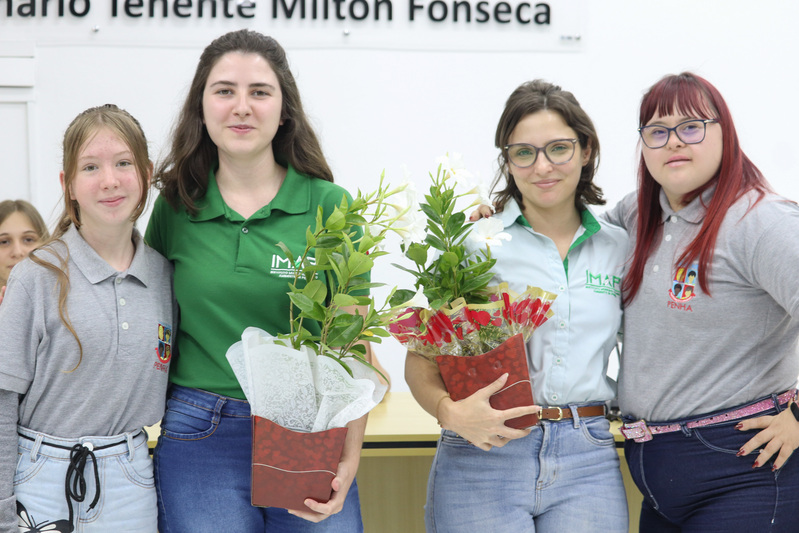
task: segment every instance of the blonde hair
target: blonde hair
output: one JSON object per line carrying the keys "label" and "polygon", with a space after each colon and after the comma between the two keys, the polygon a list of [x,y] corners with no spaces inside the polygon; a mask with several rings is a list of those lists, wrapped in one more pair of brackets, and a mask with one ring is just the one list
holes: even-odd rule
{"label": "blonde hair", "polygon": [[[149,186],[150,162],[146,137],[138,121],[126,111],[112,104],[87,109],[79,114],[70,124],[65,133],[63,142],[64,208],[51,239],[29,255],[31,260],[56,274],[59,292],[58,303],[59,315],[62,322],[74,337],[78,345],[80,356],[77,365],[67,372],[72,372],[81,364],[83,353],[82,345],[70,321],[66,302],[70,287],[68,266],[69,250],[65,247],[65,256],[61,255],[52,244],[57,241],[62,243],[61,238],[73,223],[77,229],[81,227],[80,207],[77,201],[70,197],[69,191],[78,169],[78,161],[82,148],[102,129],[108,129],[120,139],[132,152],[135,167],[141,183],[141,197],[131,216],[131,221],[137,220],[146,206]],[[58,265],[35,256],[39,250],[45,250],[57,259]]]}

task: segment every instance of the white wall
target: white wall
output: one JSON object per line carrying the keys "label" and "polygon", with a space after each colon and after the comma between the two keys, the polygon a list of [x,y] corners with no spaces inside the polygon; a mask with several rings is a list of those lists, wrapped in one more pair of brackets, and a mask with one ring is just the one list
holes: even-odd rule
{"label": "white wall", "polygon": [[[799,19],[799,3],[768,0],[756,3],[739,0],[584,0],[582,18],[580,51],[457,51],[433,44],[427,47],[395,42],[390,46],[331,46],[331,38],[316,41],[300,38],[271,21],[252,22],[249,27],[276,36],[286,47],[308,111],[312,118],[339,183],[351,190],[373,188],[383,168],[394,181],[402,180],[401,164],[407,165],[421,190],[436,157],[449,150],[463,153],[468,167],[488,181],[493,177],[496,154],[493,144],[494,129],[506,98],[520,82],[539,77],[554,81],[574,92],[596,123],[602,144],[602,161],[597,179],[611,204],[635,187],[637,107],[643,91],[663,75],[690,69],[710,79],[724,94],[732,110],[744,148],[779,192],[799,200],[799,163],[793,155],[797,117],[794,99],[799,82],[794,56],[799,49],[795,21]],[[203,46],[217,35],[246,25],[239,20],[226,26],[199,21],[189,39],[181,39],[180,30],[153,23],[134,41],[99,46],[84,36],[93,22],[40,20],[33,24],[4,16],[5,0],[0,0],[0,47],[19,36],[12,31],[25,26],[35,37],[35,83],[27,114],[30,118],[30,158],[13,143],[0,142],[0,158],[5,167],[31,172],[28,184],[23,176],[4,173],[0,179],[0,198],[23,195],[29,187],[30,199],[52,221],[59,198],[60,139],[69,120],[84,108],[113,101],[139,117],[152,143],[152,156],[158,157]],[[399,390],[407,390],[402,378],[403,350],[392,339],[378,349]],[[387,261],[374,277],[385,282],[409,284]],[[0,141],[10,135],[4,116],[26,114],[17,108],[0,116]],[[9,89],[2,87],[3,67],[0,62],[0,103]],[[115,29],[100,27],[97,43],[104,32]]]}

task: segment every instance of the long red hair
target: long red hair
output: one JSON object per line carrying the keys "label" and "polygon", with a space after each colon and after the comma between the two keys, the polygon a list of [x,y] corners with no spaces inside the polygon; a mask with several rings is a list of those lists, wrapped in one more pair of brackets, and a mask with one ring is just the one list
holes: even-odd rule
{"label": "long red hair", "polygon": [[[761,172],[742,151],[729,108],[718,90],[704,78],[688,72],[677,75],[670,75],[661,79],[647,91],[640,104],[639,126],[643,128],[656,113],[660,116],[680,114],[705,119],[717,119],[722,131],[723,151],[720,165],[714,176],[705,184],[684,196],[682,200],[684,206],[710,187],[717,187],[707,207],[707,213],[698,234],[676,261],[676,265],[684,265],[698,259],[699,266],[698,277],[699,285],[706,294],[710,295],[708,277],[719,229],[729,208],[747,192],[754,190],[758,192],[758,202],[771,189]],[[636,242],[630,267],[623,283],[625,303],[632,301],[640,288],[647,260],[652,254],[662,230],[662,210],[659,200],[661,188],[648,170],[641,152],[638,173],[638,205]]]}

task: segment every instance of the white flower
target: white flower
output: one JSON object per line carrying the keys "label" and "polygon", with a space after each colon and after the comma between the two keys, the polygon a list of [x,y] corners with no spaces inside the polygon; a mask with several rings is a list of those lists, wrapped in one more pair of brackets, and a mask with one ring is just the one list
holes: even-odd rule
{"label": "white flower", "polygon": [[436,159],[436,163],[441,166],[442,171],[449,174],[456,179],[458,185],[469,190],[474,186],[471,180],[474,176],[471,172],[466,169],[463,161],[462,154],[454,151],[451,156],[449,153]]}
{"label": "white flower", "polygon": [[402,216],[408,211],[419,210],[418,194],[414,183],[409,181],[403,181],[397,188],[395,192],[386,198],[386,204],[389,208],[393,209],[393,213],[389,213],[390,217],[398,216]]}
{"label": "white flower", "polygon": [[489,218],[484,218],[475,223],[472,228],[469,238],[474,242],[481,245],[492,246],[501,246],[503,240],[507,241],[511,241],[511,235],[503,231],[504,225],[500,219],[493,217]]}
{"label": "white flower", "polygon": [[424,294],[422,288],[419,288],[415,295],[411,299],[406,302],[402,304],[402,307],[421,308],[425,308],[429,307],[429,302],[427,298]]}
{"label": "white flower", "polygon": [[491,200],[489,191],[487,186],[482,182],[480,182],[469,192],[477,196],[469,207],[484,205],[488,206],[493,213],[495,210]]}
{"label": "white flower", "polygon": [[397,218],[391,224],[390,229],[395,232],[403,239],[403,243],[407,247],[413,242],[421,242],[425,239],[427,220],[420,208],[415,184],[411,182],[404,182],[398,187],[398,191],[390,196],[386,203],[389,218]]}
{"label": "white flower", "polygon": [[406,248],[413,242],[423,242],[426,236],[427,217],[418,209],[414,210],[409,210],[392,224],[390,229],[394,231],[401,237]]}

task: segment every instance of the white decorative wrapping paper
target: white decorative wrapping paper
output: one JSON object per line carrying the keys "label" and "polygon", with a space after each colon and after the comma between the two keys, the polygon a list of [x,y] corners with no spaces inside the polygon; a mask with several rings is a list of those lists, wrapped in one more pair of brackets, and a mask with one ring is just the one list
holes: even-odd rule
{"label": "white decorative wrapping paper", "polygon": [[306,347],[296,350],[278,343],[274,337],[260,328],[249,327],[242,333],[242,340],[234,344],[228,349],[226,356],[250,404],[252,414],[268,419],[284,427],[298,431],[314,432],[344,426],[350,421],[365,415],[382,400],[387,387],[381,383],[374,371],[354,358],[347,358],[346,362],[354,376],[350,376],[340,363],[326,356],[318,356]]}

